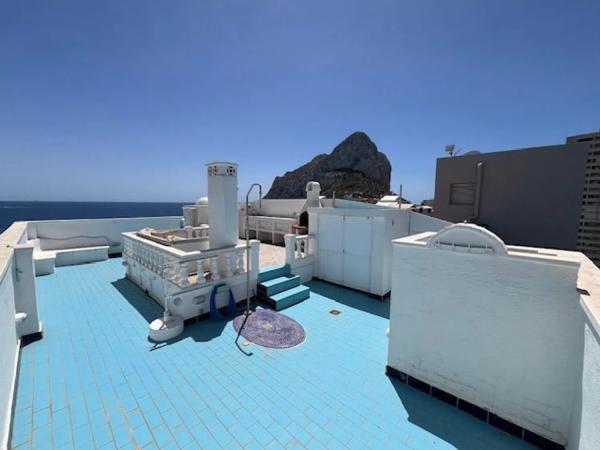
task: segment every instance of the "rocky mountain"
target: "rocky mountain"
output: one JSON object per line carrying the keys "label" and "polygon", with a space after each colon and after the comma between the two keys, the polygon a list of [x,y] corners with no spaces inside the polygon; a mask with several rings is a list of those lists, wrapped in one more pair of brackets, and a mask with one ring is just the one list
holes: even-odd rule
{"label": "rocky mountain", "polygon": [[337,198],[351,198],[369,201],[376,200],[390,191],[391,164],[385,154],[379,151],[365,132],[355,132],[342,141],[330,154],[319,154],[306,164],[281,176],[277,176],[265,198],[270,199],[293,198],[305,198],[305,186],[308,181],[318,181],[321,186],[321,194],[331,198],[334,190]]}

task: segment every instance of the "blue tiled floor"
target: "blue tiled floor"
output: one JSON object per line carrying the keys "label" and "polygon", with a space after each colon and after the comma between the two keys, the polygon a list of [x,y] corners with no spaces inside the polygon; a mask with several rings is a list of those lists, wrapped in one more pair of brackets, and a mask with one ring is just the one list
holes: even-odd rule
{"label": "blue tiled floor", "polygon": [[[319,282],[309,283],[313,291],[309,300],[284,311],[304,326],[308,337],[301,346],[286,350],[270,350],[253,345],[236,347],[232,324],[203,321],[187,327],[182,338],[168,345],[155,347],[147,339],[147,323],[161,314],[160,308],[124,278],[120,258],[82,266],[58,268],[54,275],[37,278],[38,306],[45,330],[45,338],[22,349],[12,446],[18,449],[158,448],[162,449],[233,448],[414,448],[510,449],[527,447],[524,443],[426,395],[390,380],[384,374],[387,346],[388,305],[358,293]],[[327,313],[333,307],[343,312],[338,317]]]}

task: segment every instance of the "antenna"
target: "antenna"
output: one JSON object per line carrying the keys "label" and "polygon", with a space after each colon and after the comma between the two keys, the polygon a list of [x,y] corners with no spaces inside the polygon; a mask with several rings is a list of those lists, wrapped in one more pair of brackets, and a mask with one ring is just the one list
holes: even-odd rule
{"label": "antenna", "polygon": [[401,183],[399,187],[399,192],[398,199],[397,201],[400,209],[401,209],[402,201],[402,185]]}

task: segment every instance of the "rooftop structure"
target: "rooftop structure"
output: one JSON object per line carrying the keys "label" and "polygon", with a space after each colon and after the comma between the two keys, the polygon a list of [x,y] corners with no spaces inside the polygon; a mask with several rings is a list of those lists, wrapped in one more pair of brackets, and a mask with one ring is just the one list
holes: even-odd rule
{"label": "rooftop structure", "polygon": [[542,448],[555,448],[555,444],[566,445],[570,448],[595,448],[600,442],[600,433],[588,428],[589,413],[597,409],[596,385],[600,379],[600,324],[597,314],[600,310],[599,270],[582,253],[505,245],[497,236],[487,230],[472,224],[455,224],[435,233],[427,232],[394,241],[393,278],[388,373],[412,384],[445,401]]}
{"label": "rooftop structure", "polygon": [[597,154],[600,150],[596,147],[600,133],[592,133],[584,135],[569,137],[564,144],[485,153],[467,154],[437,159],[434,216],[453,222],[466,221],[482,225],[497,234],[505,241],[518,245],[556,248],[582,251],[595,262],[599,262],[600,228],[598,173]]}

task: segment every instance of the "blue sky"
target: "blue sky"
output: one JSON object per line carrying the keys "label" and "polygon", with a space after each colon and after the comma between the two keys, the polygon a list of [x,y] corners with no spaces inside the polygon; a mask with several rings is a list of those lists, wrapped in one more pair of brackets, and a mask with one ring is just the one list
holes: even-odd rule
{"label": "blue sky", "polygon": [[236,160],[240,165],[240,191],[256,180],[268,188],[275,176],[305,163],[318,153],[327,152],[354,130],[366,131],[392,163],[392,188],[403,183],[405,196],[415,201],[432,196],[436,162],[446,143],[455,143],[459,149],[488,151],[565,142],[565,136],[600,129],[600,2],[596,1],[322,1],[99,1],[29,1],[0,2],[0,200],[74,200],[189,201],[206,192],[204,163],[214,160]]}

